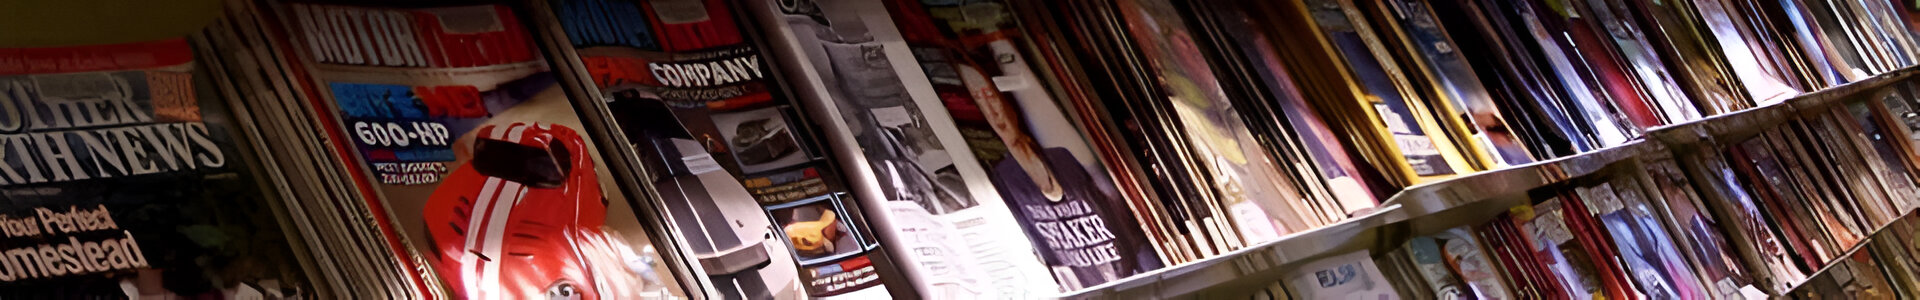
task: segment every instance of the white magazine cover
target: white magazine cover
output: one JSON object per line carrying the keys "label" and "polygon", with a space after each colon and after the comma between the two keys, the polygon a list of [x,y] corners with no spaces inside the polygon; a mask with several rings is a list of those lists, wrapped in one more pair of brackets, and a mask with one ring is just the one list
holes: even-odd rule
{"label": "white magazine cover", "polygon": [[1397,292],[1376,265],[1366,250],[1362,250],[1309,262],[1287,273],[1283,279],[1286,286],[1295,298],[1312,299],[1376,299],[1380,300],[1399,299]]}
{"label": "white magazine cover", "polygon": [[832,144],[863,207],[877,214],[868,218],[884,244],[921,297],[933,299],[1032,298],[1058,293],[1058,288],[999,195],[968,147],[882,4],[873,0],[824,2],[751,0],[748,9],[763,22],[775,61],[789,77],[798,97],[810,108],[810,117],[820,120],[828,141]]}

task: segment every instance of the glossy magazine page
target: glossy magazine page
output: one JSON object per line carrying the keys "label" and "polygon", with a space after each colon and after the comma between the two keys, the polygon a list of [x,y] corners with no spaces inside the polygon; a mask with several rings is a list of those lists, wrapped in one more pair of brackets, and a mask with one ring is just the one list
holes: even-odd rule
{"label": "glossy magazine page", "polygon": [[[1061,109],[1044,81],[1037,77],[1017,43],[1023,43],[1011,11],[1000,1],[949,2],[945,1],[887,0],[895,21],[929,79],[973,153],[987,169],[991,181],[1054,274],[1064,292],[1101,284],[1164,266],[1125,201],[1117,193],[1106,168],[1092,152],[1083,137]],[[1078,239],[1073,232],[1092,233],[1092,239]]]}
{"label": "glossy magazine page", "polygon": [[[884,243],[901,250],[896,258],[912,285],[927,298],[1032,297],[1060,291],[1027,239],[1005,238],[1026,235],[1008,204],[1037,199],[1002,199],[968,145],[910,47],[880,0],[864,1],[753,1],[748,9],[763,21],[780,66],[792,79],[801,99],[812,109],[812,118],[830,124],[825,132],[850,175],[852,188],[864,206],[879,211],[871,220]],[[1061,252],[1081,265],[1114,261],[1121,253],[1103,219],[1086,218],[1097,212],[1092,200],[1035,211],[1020,209],[1031,217],[1083,221],[1051,223],[1039,240],[1083,246],[1095,251]]]}
{"label": "glossy magazine page", "polygon": [[[1640,255],[1648,261],[1657,261],[1653,268],[1665,274],[1675,285],[1676,291],[1693,299],[1710,299],[1710,291],[1714,288],[1701,281],[1698,270],[1689,266],[1689,260],[1681,250],[1672,234],[1676,232],[1655,214],[1654,207],[1649,198],[1650,194],[1635,177],[1616,179],[1615,188],[1622,202],[1619,208],[1626,212],[1633,230],[1632,243],[1617,242],[1615,246],[1623,248],[1621,252],[1628,252]],[[1629,244],[1637,246],[1636,250],[1626,250]]]}
{"label": "glossy magazine page", "polygon": [[1770,220],[1762,214],[1754,196],[1748,194],[1746,184],[1741,182],[1739,178],[1718,153],[1713,153],[1698,162],[1696,177],[1715,184],[1707,193],[1718,202],[1708,204],[1718,210],[1715,214],[1733,219],[1723,224],[1728,232],[1730,241],[1739,248],[1737,252],[1753,254],[1750,260],[1759,261],[1764,267],[1755,268],[1755,284],[1764,290],[1779,291],[1789,284],[1803,279],[1807,276],[1793,264],[1799,258],[1788,249],[1787,242],[1792,240],[1779,238],[1784,233],[1776,233],[1769,224]]}
{"label": "glossy magazine page", "polygon": [[1577,3],[1550,1],[1531,1],[1536,10],[1534,15],[1542,29],[1549,33],[1551,42],[1557,43],[1568,59],[1566,66],[1575,70],[1593,87],[1592,91],[1606,107],[1618,113],[1634,135],[1649,128],[1666,124],[1666,120],[1655,114],[1641,83],[1627,72],[1617,47],[1603,40],[1604,29],[1597,28],[1594,21],[1596,16],[1585,10]]}
{"label": "glossy magazine page", "polygon": [[[1204,187],[1197,185],[1175,185],[1170,183],[1185,182],[1185,173],[1165,173],[1148,175],[1161,161],[1161,154],[1147,150],[1162,148],[1149,145],[1154,134],[1142,134],[1157,128],[1158,124],[1138,124],[1126,105],[1147,92],[1119,88],[1135,77],[1116,77],[1130,74],[1109,71],[1117,67],[1111,60],[1091,59],[1106,56],[1095,53],[1109,53],[1110,46],[1124,45],[1115,38],[1086,31],[1112,32],[1115,28],[1090,24],[1096,14],[1111,14],[1105,3],[1081,2],[1009,1],[1020,20],[1023,37],[1036,41],[1025,45],[1033,48],[1031,64],[1045,67],[1034,69],[1053,76],[1035,76],[1040,79],[1057,85],[1062,97],[1056,98],[1086,136],[1086,140],[1107,168],[1107,176],[1116,183],[1116,189],[1127,197],[1130,210],[1155,243],[1164,263],[1171,265],[1200,258],[1217,250],[1212,231],[1201,230],[1201,224],[1210,223],[1212,214],[1200,214],[1189,208],[1189,197],[1175,196]],[[1064,13],[1070,18],[1059,18]]]}
{"label": "glossy magazine page", "polygon": [[1385,135],[1378,138],[1392,141],[1386,146],[1392,156],[1390,168],[1397,169],[1398,181],[1403,185],[1413,185],[1433,179],[1449,177],[1473,171],[1474,166],[1463,157],[1444,132],[1419,102],[1403,91],[1399,71],[1375,53],[1378,43],[1349,2],[1337,0],[1312,0],[1305,5],[1317,32],[1322,35],[1349,74],[1361,97],[1358,110],[1352,117],[1368,116],[1378,120],[1370,124],[1384,128]]}
{"label": "glossy magazine page", "polygon": [[1464,135],[1474,143],[1475,155],[1482,155],[1489,167],[1521,165],[1534,161],[1527,146],[1522,144],[1502,112],[1494,103],[1488,90],[1465,59],[1464,55],[1445,31],[1426,3],[1420,1],[1384,0],[1373,3],[1385,7],[1395,20],[1383,29],[1397,33],[1405,51],[1416,55],[1419,59],[1411,59],[1409,77],[1423,78],[1438,93],[1429,93],[1437,99],[1428,102],[1438,110],[1440,115],[1458,115],[1458,119],[1448,118],[1442,120],[1460,124],[1470,134]]}
{"label": "glossy magazine page", "polygon": [[1646,38],[1666,60],[1676,78],[1674,80],[1694,97],[1694,102],[1705,116],[1727,113],[1752,106],[1755,100],[1742,93],[1735,76],[1727,71],[1725,58],[1715,52],[1711,33],[1705,30],[1705,23],[1699,20],[1697,12],[1688,9],[1690,4],[1664,1],[1637,0],[1625,3],[1633,15],[1638,15],[1644,21]]}
{"label": "glossy magazine page", "polygon": [[1212,179],[1211,189],[1220,205],[1230,217],[1233,227],[1245,243],[1252,244],[1278,239],[1282,235],[1323,225],[1324,221],[1311,210],[1297,187],[1280,173],[1275,163],[1252,137],[1242,117],[1229,101],[1215,78],[1212,67],[1204,58],[1184,20],[1171,4],[1163,0],[1117,1],[1117,9],[1126,22],[1126,29],[1153,75],[1157,75],[1161,98],[1152,100],[1170,109],[1171,115],[1158,117],[1170,119],[1185,135],[1173,138],[1183,141],[1189,162]]}
{"label": "glossy magazine page", "polygon": [[1697,192],[1670,156],[1655,156],[1644,161],[1650,188],[1656,190],[1648,194],[1656,214],[1665,214],[1664,218],[1669,220],[1674,239],[1685,253],[1696,263],[1694,269],[1712,294],[1721,296],[1738,295],[1741,289],[1751,287],[1753,280],[1746,268],[1740,266],[1740,259],[1728,243],[1726,236],[1716,223],[1711,212],[1707,211]]}
{"label": "glossy magazine page", "polygon": [[1506,12],[1495,10],[1502,8],[1472,1],[1457,0],[1453,1],[1430,1],[1426,7],[1433,10],[1438,22],[1446,28],[1449,36],[1462,53],[1477,53],[1473,55],[1463,55],[1478,76],[1482,76],[1482,82],[1510,120],[1516,120],[1510,124],[1526,140],[1530,150],[1536,151],[1537,158],[1559,157],[1599,148],[1595,125],[1579,122],[1583,116],[1564,93],[1564,89],[1553,83],[1551,70],[1537,67],[1542,63],[1535,49],[1515,32]]}
{"label": "glossy magazine page", "polygon": [[1283,282],[1293,296],[1305,299],[1326,299],[1333,298],[1356,299],[1398,299],[1394,288],[1371,258],[1368,251],[1363,250],[1324,258],[1308,262],[1283,275]]}
{"label": "glossy magazine page", "polygon": [[1274,48],[1276,41],[1269,38],[1266,31],[1260,30],[1255,26],[1267,26],[1246,12],[1218,5],[1216,11],[1223,24],[1223,28],[1258,74],[1276,106],[1287,124],[1294,131],[1312,164],[1310,170],[1322,177],[1343,214],[1354,214],[1374,207],[1387,196],[1370,188],[1359,163],[1350,154],[1352,150],[1342,142],[1325,120],[1320,110],[1310,105],[1284,64],[1280,51]]}
{"label": "glossy magazine page", "polygon": [[281,228],[281,214],[260,186],[255,160],[235,125],[234,113],[226,106],[186,40],[178,38],[131,43],[45,48],[0,48],[0,104],[8,108],[0,117],[0,211],[0,253],[0,298],[38,299],[67,298],[250,298],[313,297],[313,284],[292,246],[298,238]]}
{"label": "glossy magazine page", "polygon": [[528,298],[562,290],[607,298],[659,298],[678,294],[625,196],[617,190],[586,130],[517,15],[502,5],[479,5],[405,9],[298,3],[280,5],[288,29],[323,97],[317,100],[334,109],[340,125],[349,135],[360,164],[342,167],[370,172],[376,184],[368,200],[383,208],[433,276],[424,280],[438,283],[452,298]]}
{"label": "glossy magazine page", "polygon": [[1111,126],[1105,139],[1113,149],[1099,149],[1127,155],[1110,165],[1117,173],[1130,179],[1137,191],[1152,197],[1145,207],[1160,208],[1159,221],[1170,225],[1168,249],[1185,250],[1185,256],[1169,260],[1175,263],[1206,257],[1239,247],[1242,241],[1226,219],[1213,194],[1210,179],[1197,172],[1201,165],[1185,163],[1187,159],[1176,151],[1183,135],[1163,107],[1160,94],[1156,89],[1154,73],[1137,63],[1138,55],[1125,33],[1125,25],[1106,21],[1119,19],[1119,13],[1110,1],[1065,1],[1048,3],[1053,12],[1071,15],[1071,19],[1058,23],[1059,35],[1065,41],[1053,44],[1073,50],[1059,58],[1062,63],[1082,65],[1083,88],[1100,99],[1069,98],[1083,118],[1095,118],[1088,128]]}
{"label": "glossy magazine page", "polygon": [[1565,101],[1569,111],[1582,118],[1572,121],[1586,124],[1601,147],[1617,146],[1631,138],[1635,129],[1619,110],[1602,102],[1606,98],[1600,87],[1588,80],[1582,71],[1576,68],[1565,47],[1558,40],[1558,34],[1546,28],[1542,21],[1541,13],[1530,1],[1516,1],[1506,5],[1511,11],[1503,12],[1516,23],[1512,25],[1516,35],[1527,40],[1537,51],[1536,56],[1544,73],[1557,81],[1559,88],[1565,91]]}
{"label": "glossy magazine page", "polygon": [[1743,41],[1752,34],[1742,30],[1738,22],[1744,21],[1740,16],[1731,12],[1721,0],[1704,0],[1695,2],[1695,6],[1705,26],[1716,41],[1718,48],[1749,97],[1759,104],[1772,103],[1800,93],[1781,77],[1767,71],[1762,64],[1763,57]]}
{"label": "glossy magazine page", "polygon": [[1575,1],[1586,3],[1583,13],[1589,14],[1589,23],[1601,40],[1611,41],[1617,62],[1627,77],[1637,83],[1642,96],[1638,100],[1652,106],[1651,110],[1665,123],[1680,123],[1701,118],[1703,114],[1689,95],[1683,93],[1668,70],[1663,58],[1656,54],[1647,38],[1644,26],[1633,18],[1620,2],[1606,1]]}
{"label": "glossy magazine page", "polygon": [[874,263],[878,242],[864,221],[866,215],[854,201],[809,128],[815,127],[799,115],[792,99],[776,86],[766,56],[747,38],[734,8],[725,1],[556,0],[547,2],[562,31],[616,122],[651,171],[649,180],[663,199],[672,226],[679,229],[717,295],[747,299],[788,299],[805,296],[824,297],[877,289],[883,283]]}
{"label": "glossy magazine page", "polygon": [[1594,264],[1594,253],[1583,248],[1578,239],[1578,228],[1569,219],[1576,217],[1569,214],[1584,213],[1568,209],[1561,204],[1564,199],[1556,197],[1532,206],[1526,213],[1516,217],[1516,225],[1524,235],[1524,245],[1536,261],[1532,263],[1544,266],[1550,273],[1544,274],[1552,284],[1545,288],[1555,289],[1559,294],[1571,297],[1600,297],[1606,295],[1601,278],[1602,268]]}
{"label": "glossy magazine page", "polygon": [[1600,223],[1598,229],[1612,239],[1605,241],[1614,245],[1613,252],[1621,254],[1613,260],[1622,263],[1628,279],[1634,282],[1632,286],[1636,292],[1652,298],[1669,299],[1699,299],[1690,294],[1679,294],[1684,291],[1690,293],[1698,290],[1697,285],[1692,285],[1686,281],[1677,281],[1664,272],[1665,258],[1643,238],[1649,238],[1630,213],[1624,210],[1624,203],[1615,192],[1611,183],[1603,183],[1597,186],[1574,189],[1583,199],[1590,212],[1592,217]]}
{"label": "glossy magazine page", "polygon": [[[1257,65],[1272,66],[1281,64],[1275,57],[1252,57],[1242,51],[1260,49],[1248,48],[1241,42],[1253,34],[1260,43],[1268,42],[1265,36],[1247,32],[1258,28],[1235,28],[1251,21],[1244,18],[1244,12],[1227,13],[1221,3],[1176,3],[1189,19],[1198,50],[1214,70],[1224,93],[1239,115],[1249,117],[1241,119],[1257,150],[1264,150],[1276,169],[1301,196],[1300,207],[1307,211],[1302,216],[1314,222],[1333,223],[1348,218],[1350,209],[1365,211],[1369,206],[1341,204],[1325,177],[1318,169],[1307,141],[1291,128],[1287,115],[1277,103],[1277,97],[1298,95],[1298,86],[1290,83],[1293,78],[1286,76],[1287,84],[1271,83]],[[1339,191],[1349,196],[1358,191]],[[1384,180],[1373,180],[1375,184],[1385,185]]]}
{"label": "glossy magazine page", "polygon": [[1432,236],[1439,244],[1451,271],[1470,286],[1478,299],[1498,300],[1516,299],[1509,294],[1508,284],[1504,283],[1501,272],[1493,266],[1493,257],[1484,250],[1484,245],[1465,227],[1458,227],[1441,232]]}

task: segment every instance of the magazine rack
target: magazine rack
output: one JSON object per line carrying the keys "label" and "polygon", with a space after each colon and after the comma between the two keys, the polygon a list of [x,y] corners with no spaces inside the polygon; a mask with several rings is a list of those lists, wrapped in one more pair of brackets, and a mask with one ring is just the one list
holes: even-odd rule
{"label": "magazine rack", "polygon": [[[1685,151],[1718,141],[1744,140],[1804,113],[1827,108],[1859,94],[1911,79],[1920,68],[1908,67],[1866,79],[1799,95],[1783,101],[1698,120],[1649,129],[1642,138],[1614,147],[1512,167],[1486,171],[1410,187],[1395,194],[1373,212],[1329,226],[1292,234],[1279,240],[1081,290],[1059,295],[1061,299],[1169,298],[1195,298],[1242,297],[1283,281],[1284,272],[1312,260],[1364,249],[1389,250],[1422,233],[1422,229],[1447,228],[1478,223],[1528,201],[1527,191],[1593,174],[1619,162],[1656,151]],[[1842,253],[1849,255],[1870,245],[1865,240]],[[1866,238],[1878,237],[1888,226],[1882,225]],[[1808,278],[1815,278],[1835,267],[1830,264]],[[1807,282],[1792,284],[1794,291]]]}

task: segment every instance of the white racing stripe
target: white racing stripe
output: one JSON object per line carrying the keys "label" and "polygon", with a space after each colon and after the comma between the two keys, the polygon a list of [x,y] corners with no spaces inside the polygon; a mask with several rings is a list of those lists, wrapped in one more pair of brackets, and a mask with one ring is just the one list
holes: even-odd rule
{"label": "white racing stripe", "polygon": [[467,229],[465,253],[459,258],[464,267],[462,271],[467,279],[464,284],[469,292],[476,293],[467,296],[478,299],[496,299],[500,296],[493,292],[499,287],[499,269],[505,229],[513,208],[526,193],[526,188],[517,182],[508,181],[495,177],[488,177],[476,199]]}
{"label": "white racing stripe", "polygon": [[526,130],[529,126],[523,123],[516,123],[509,129],[505,140],[511,142],[517,143],[521,142],[522,135]]}
{"label": "white racing stripe", "polygon": [[[482,272],[478,282],[489,285],[487,290],[491,291],[502,285],[499,276],[501,265],[503,241],[506,227],[513,208],[526,193],[526,188],[517,182],[505,181],[500,191],[494,200],[495,207],[487,217],[488,221],[484,231],[484,239],[480,243],[480,253],[490,261],[481,261]],[[496,293],[488,293],[482,298],[489,299],[497,299],[501,297]]]}
{"label": "white racing stripe", "polygon": [[500,185],[504,180],[494,177],[487,177],[480,194],[476,195],[475,202],[469,215],[469,223],[467,227],[465,248],[470,250],[476,248],[479,241],[479,231],[484,229],[481,222],[485,217],[487,212],[495,202],[496,194]]}
{"label": "white racing stripe", "polygon": [[505,129],[504,127],[499,125],[489,125],[490,130],[489,130],[483,134],[487,138],[497,140],[505,138],[505,132],[510,129],[511,125],[507,125]]}
{"label": "white racing stripe", "polygon": [[[475,196],[475,202],[472,206],[472,210],[468,216],[470,222],[465,229],[466,242],[460,257],[462,277],[467,279],[463,282],[468,292],[479,292],[478,285],[479,281],[473,280],[479,271],[477,266],[479,262],[477,254],[472,252],[480,241],[479,237],[483,229],[481,220],[485,218],[487,212],[494,204],[499,185],[503,180],[489,176],[484,183],[481,192]],[[472,297],[477,295],[467,295]]]}
{"label": "white racing stripe", "polygon": [[491,138],[497,138],[495,133],[499,131],[498,126],[494,125],[488,125],[481,128],[476,136],[480,137]]}
{"label": "white racing stripe", "polygon": [[[475,299],[499,299],[503,297],[497,292],[501,284],[500,272],[505,232],[513,210],[528,191],[522,184],[495,177],[487,177],[482,189],[476,196],[467,228],[465,251],[460,257],[467,289],[471,294],[466,296]],[[517,143],[528,128],[535,126],[517,122],[504,128],[497,126],[486,126],[479,135],[491,139]]]}

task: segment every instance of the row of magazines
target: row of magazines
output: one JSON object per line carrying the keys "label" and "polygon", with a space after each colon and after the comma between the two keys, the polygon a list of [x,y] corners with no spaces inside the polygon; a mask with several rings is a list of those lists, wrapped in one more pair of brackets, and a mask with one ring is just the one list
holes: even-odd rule
{"label": "row of magazines", "polygon": [[[1900,0],[1070,0],[472,0],[206,0],[206,19],[174,37],[26,46],[0,37],[0,148],[0,298],[160,297],[558,299],[1036,298],[1112,286],[1133,277],[1270,243],[1380,211],[1386,199],[1411,186],[1626,145],[1657,128],[1768,105],[1911,66],[1920,60],[1920,3]],[[1868,239],[1920,205],[1920,122],[1914,86],[1902,85],[1774,128],[1751,141],[1672,151],[1676,157],[1551,186],[1505,214],[1411,240],[1400,250],[1342,256],[1326,268],[1274,279],[1283,297],[1538,298],[1709,299],[1788,294],[1830,266],[1859,264],[1859,255],[1912,259],[1913,241]],[[1913,296],[1913,277],[1857,275],[1827,286],[1867,288]],[[103,20],[102,28],[151,26],[168,18]],[[1889,258],[1859,270],[1920,269]]]}
{"label": "row of magazines", "polygon": [[1467,211],[1474,216],[1424,220],[1428,226],[1382,247],[1312,261],[1286,275],[1284,292],[1257,295],[1256,299],[1326,299],[1362,295],[1401,299],[1898,299],[1920,297],[1920,203],[1914,175],[1920,158],[1920,116],[1914,109],[1920,100],[1920,82],[1906,80],[1824,102],[1802,101],[1789,116],[1749,132],[1716,135],[1725,139],[1670,144],[1599,166],[1591,173],[1527,190],[1517,199]]}

